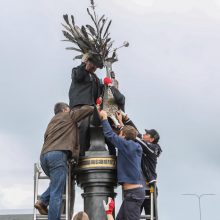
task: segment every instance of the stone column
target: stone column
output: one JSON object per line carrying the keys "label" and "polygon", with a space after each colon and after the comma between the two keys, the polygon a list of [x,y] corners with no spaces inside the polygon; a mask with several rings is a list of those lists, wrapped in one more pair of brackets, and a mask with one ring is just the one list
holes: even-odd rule
{"label": "stone column", "polygon": [[103,200],[107,201],[107,198],[110,197],[114,198],[117,195],[114,192],[114,188],[117,185],[116,180],[116,157],[109,155],[108,151],[86,151],[85,157],[81,157],[79,162],[78,171],[78,185],[85,191],[82,195],[84,200],[84,210],[88,215],[90,220],[106,220],[106,216],[105,211],[103,205]]}

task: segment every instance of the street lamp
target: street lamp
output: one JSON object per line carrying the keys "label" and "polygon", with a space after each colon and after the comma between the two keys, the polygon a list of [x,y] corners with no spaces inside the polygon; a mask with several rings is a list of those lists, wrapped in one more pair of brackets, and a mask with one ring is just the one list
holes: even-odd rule
{"label": "street lamp", "polygon": [[199,194],[201,195],[195,194],[183,194],[181,195],[188,196],[196,196],[194,197],[198,198],[199,204],[200,220],[202,219],[201,216],[201,201],[200,201],[202,197],[207,196],[211,196],[216,194]]}

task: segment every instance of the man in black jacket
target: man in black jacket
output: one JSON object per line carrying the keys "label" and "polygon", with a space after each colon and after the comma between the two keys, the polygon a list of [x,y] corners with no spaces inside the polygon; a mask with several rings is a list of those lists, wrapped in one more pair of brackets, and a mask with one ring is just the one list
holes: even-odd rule
{"label": "man in black jacket", "polygon": [[[72,81],[69,92],[69,104],[71,109],[76,109],[85,104],[90,105],[95,105],[98,98],[102,96],[103,92],[104,86],[101,82],[101,80],[96,76],[95,72],[97,68],[102,68],[103,65],[98,56],[93,55],[89,55],[87,59],[79,66],[73,68],[72,73]],[[80,131],[80,155],[83,156],[90,146],[90,134],[89,130],[90,120],[90,116],[82,120],[79,125]],[[125,97],[112,85],[112,92],[114,96],[116,103],[124,108],[125,101]]]}
{"label": "man in black jacket", "polygon": [[[155,188],[157,177],[156,169],[157,163],[157,159],[160,155],[162,152],[160,145],[158,144],[160,137],[159,133],[154,129],[148,130],[145,129],[145,134],[141,135],[138,131],[138,136],[136,139],[137,142],[141,144],[143,151],[141,165],[143,174],[145,179],[148,186],[151,187],[151,186]],[[117,117],[120,122],[121,126],[123,126],[123,124],[127,125],[131,125],[137,129],[133,122],[130,120],[128,116],[124,113],[124,121],[122,121],[122,114],[118,112]],[[150,201],[149,199],[145,199],[143,203],[141,209],[141,213],[143,209],[144,208],[146,216],[150,214]],[[149,195],[149,190],[146,190],[146,195]]]}
{"label": "man in black jacket", "polygon": [[[160,146],[158,142],[160,138],[159,133],[154,129],[146,130],[145,128],[145,134],[143,134],[143,141],[146,145],[148,147],[143,147],[142,162],[141,167],[142,165],[142,170],[146,179],[147,184],[149,187],[153,187],[156,191],[153,195],[157,195],[157,187],[155,187],[157,178],[156,168],[157,164],[157,159],[160,155],[162,151]],[[150,201],[149,199],[145,199],[142,205],[141,210],[144,208],[146,216],[150,214]],[[149,190],[146,190],[146,195],[149,195]]]}
{"label": "man in black jacket", "polygon": [[95,105],[96,103],[96,99],[101,96],[102,90],[100,79],[96,76],[95,72],[98,66],[99,68],[100,66],[101,65],[94,60],[95,59],[89,58],[86,62],[81,64],[81,65],[74,68],[73,67],[72,74],[72,82],[70,87],[69,94],[70,107],[73,108],[77,106],[85,104],[85,103],[89,105]]}

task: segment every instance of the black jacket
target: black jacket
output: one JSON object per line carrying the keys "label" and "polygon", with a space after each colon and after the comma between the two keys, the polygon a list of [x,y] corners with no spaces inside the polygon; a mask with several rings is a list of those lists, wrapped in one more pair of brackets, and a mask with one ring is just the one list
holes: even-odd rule
{"label": "black jacket", "polygon": [[[160,155],[162,152],[161,148],[159,144],[155,144],[147,142],[145,142],[141,139],[142,135],[140,134],[138,130],[138,136],[136,139],[136,140],[142,147],[143,152],[142,157],[141,165],[143,173],[147,181],[150,182],[155,181],[157,178],[156,168],[157,164],[157,159]],[[133,122],[130,119],[125,122],[126,125],[130,125],[136,128],[137,129]]]}
{"label": "black jacket", "polygon": [[[104,86],[100,81],[100,79],[93,73],[89,73],[89,72],[85,70],[85,64],[81,64],[80,66],[73,68],[72,73],[72,82],[69,91],[69,104],[71,108],[72,108],[78,105],[95,105],[96,101],[98,97],[102,96],[103,92]],[[124,111],[125,99],[124,95],[121,94],[118,89],[117,89],[113,86],[112,85],[111,90],[112,92],[116,102],[120,108]]]}
{"label": "black jacket", "polygon": [[112,86],[111,85],[111,90],[117,104],[120,109],[125,112],[125,96],[122,94],[120,92],[116,87]]}
{"label": "black jacket", "polygon": [[147,142],[141,141],[137,139],[137,143],[138,142],[141,144],[143,151],[141,165],[143,173],[147,181],[150,182],[155,181],[157,178],[156,165],[157,167],[157,159],[160,155],[162,151],[160,145]]}
{"label": "black jacket", "polygon": [[99,78],[93,73],[89,73],[89,72],[85,70],[85,64],[83,64],[75,68],[73,68],[72,73],[72,81],[69,92],[69,104],[71,108],[72,108],[78,105],[85,105],[83,104],[91,105],[95,105],[96,99],[100,96],[102,91],[102,87]]}

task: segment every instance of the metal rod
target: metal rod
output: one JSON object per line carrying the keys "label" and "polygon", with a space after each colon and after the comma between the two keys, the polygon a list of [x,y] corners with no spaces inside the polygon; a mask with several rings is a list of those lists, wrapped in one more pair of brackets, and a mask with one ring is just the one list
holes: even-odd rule
{"label": "metal rod", "polygon": [[194,196],[198,199],[199,205],[199,214],[200,220],[202,220],[202,216],[201,205],[201,198],[205,196],[210,196],[208,195],[212,196],[210,195],[217,195],[215,194],[199,194],[201,195],[197,194],[183,194],[181,195],[188,196]]}
{"label": "metal rod", "polygon": [[150,206],[151,210],[151,215],[150,213],[151,218],[149,219],[153,220],[154,218],[154,200],[153,196],[154,196],[152,188],[150,188],[150,193],[151,197],[150,195],[151,199],[151,208]]}
{"label": "metal rod", "polygon": [[67,172],[66,179],[66,188],[65,192],[66,190],[65,195],[66,193],[65,197],[65,201],[66,205],[65,204],[66,214],[65,219],[68,220],[69,215],[68,217],[69,202],[69,190],[67,189],[69,189],[68,185],[69,187],[68,180],[68,174]]}

